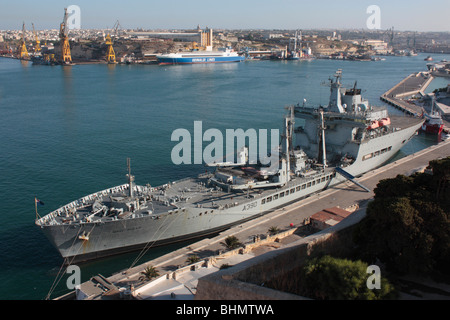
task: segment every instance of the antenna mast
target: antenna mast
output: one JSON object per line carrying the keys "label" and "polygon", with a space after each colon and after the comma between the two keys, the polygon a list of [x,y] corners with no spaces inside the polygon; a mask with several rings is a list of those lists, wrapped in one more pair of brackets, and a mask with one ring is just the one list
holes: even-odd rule
{"label": "antenna mast", "polygon": [[324,111],[322,107],[319,109],[320,117],[320,121],[321,121],[319,129],[320,129],[320,133],[321,137],[320,138],[322,146],[321,152],[322,154],[322,160],[323,168],[326,168],[327,166],[326,151],[325,132],[324,113]]}
{"label": "antenna mast", "polygon": [[128,174],[127,174],[129,185],[129,196],[132,197],[134,196],[133,187],[134,176],[132,175],[131,174],[131,162],[130,158],[127,158],[127,162]]}

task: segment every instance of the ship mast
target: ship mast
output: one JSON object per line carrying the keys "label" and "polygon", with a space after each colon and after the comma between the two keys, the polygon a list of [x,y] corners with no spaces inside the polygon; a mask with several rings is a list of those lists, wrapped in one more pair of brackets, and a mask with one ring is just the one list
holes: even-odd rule
{"label": "ship mast", "polygon": [[286,151],[285,149],[286,155],[286,181],[287,183],[290,179],[290,163],[291,151],[293,132],[294,122],[295,124],[294,106],[289,106],[290,114],[285,118],[286,140]]}
{"label": "ship mast", "polygon": [[336,79],[334,82],[331,78],[330,81],[330,85],[331,89],[330,96],[330,103],[329,107],[331,111],[340,113],[344,113],[345,111],[342,105],[341,104],[341,94],[340,90],[341,86],[340,80],[342,75],[342,70],[338,69],[334,76]]}
{"label": "ship mast", "polygon": [[133,187],[134,176],[132,175],[131,174],[131,163],[130,158],[127,158],[127,162],[128,174],[127,174],[129,186],[129,196],[130,198],[134,196]]}
{"label": "ship mast", "polygon": [[321,154],[322,157],[322,164],[325,169],[327,166],[326,152],[325,133],[324,113],[322,106],[319,110],[320,118],[320,124],[319,128],[320,132],[321,147],[319,154],[319,159]]}

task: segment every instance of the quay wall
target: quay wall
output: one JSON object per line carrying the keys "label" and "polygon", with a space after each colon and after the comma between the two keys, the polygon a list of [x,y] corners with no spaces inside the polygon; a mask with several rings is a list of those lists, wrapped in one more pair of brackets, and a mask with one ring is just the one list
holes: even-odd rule
{"label": "quay wall", "polygon": [[133,296],[138,299],[142,299],[141,294],[143,295],[150,289],[162,285],[172,279],[175,280],[184,274],[184,273],[197,270],[201,268],[214,268],[214,266],[219,264],[221,260],[232,256],[245,254],[260,246],[278,241],[293,234],[298,228],[291,228],[291,229],[269,236],[263,239],[256,238],[253,243],[246,244],[238,248],[224,252],[214,256],[209,257],[198,262],[181,267],[174,271],[168,272],[149,282],[137,287],[133,291]]}
{"label": "quay wall", "polygon": [[309,257],[314,247],[320,244],[326,246],[328,240],[332,238],[338,231],[343,230],[359,222],[365,215],[365,208],[362,208],[351,215],[340,223],[327,229],[292,243],[283,248],[265,253],[252,259],[243,262],[232,268],[221,270],[213,274],[200,278],[198,282],[195,300],[263,300],[268,299],[279,300],[311,300],[308,298],[269,288],[264,286],[264,284],[291,272],[296,269]]}

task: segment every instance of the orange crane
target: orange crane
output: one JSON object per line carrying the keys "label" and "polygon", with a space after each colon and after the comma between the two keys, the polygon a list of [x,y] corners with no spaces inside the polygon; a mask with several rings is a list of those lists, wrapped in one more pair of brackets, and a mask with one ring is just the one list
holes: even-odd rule
{"label": "orange crane", "polygon": [[62,23],[60,25],[60,32],[59,36],[61,41],[62,51],[62,55],[61,60],[62,64],[71,64],[72,62],[70,47],[70,45],[68,39],[68,28],[67,24],[68,18],[67,8],[65,8],[64,18]]}
{"label": "orange crane", "polygon": [[23,21],[22,36],[22,43],[20,48],[19,57],[19,58],[23,60],[27,60],[29,59],[29,55],[26,47],[25,38],[25,24]]}
{"label": "orange crane", "polygon": [[106,40],[105,44],[109,47],[107,49],[106,60],[108,63],[109,64],[115,64],[116,62],[115,52],[114,51],[111,38],[109,34],[106,36]]}
{"label": "orange crane", "polygon": [[32,23],[33,33],[35,37],[36,43],[35,50],[35,54],[41,52],[40,42],[35,31],[34,23]]}

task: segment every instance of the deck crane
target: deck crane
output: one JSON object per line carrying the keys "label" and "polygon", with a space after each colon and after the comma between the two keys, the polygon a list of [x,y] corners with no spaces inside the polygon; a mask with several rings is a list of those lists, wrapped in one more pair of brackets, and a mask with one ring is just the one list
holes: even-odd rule
{"label": "deck crane", "polygon": [[23,21],[22,36],[22,40],[19,54],[19,58],[23,60],[27,60],[29,59],[29,55],[26,47],[25,36],[25,24]]}
{"label": "deck crane", "polygon": [[35,30],[34,23],[32,23],[33,33],[35,37],[36,43],[35,50],[34,50],[36,55],[37,54],[41,52],[40,42],[37,35]]}
{"label": "deck crane", "polygon": [[67,27],[68,17],[67,8],[65,8],[64,18],[62,23],[60,25],[60,32],[59,36],[61,41],[62,53],[62,55],[61,60],[62,64],[71,64],[72,62],[70,47],[70,45],[68,39],[68,25]]}

